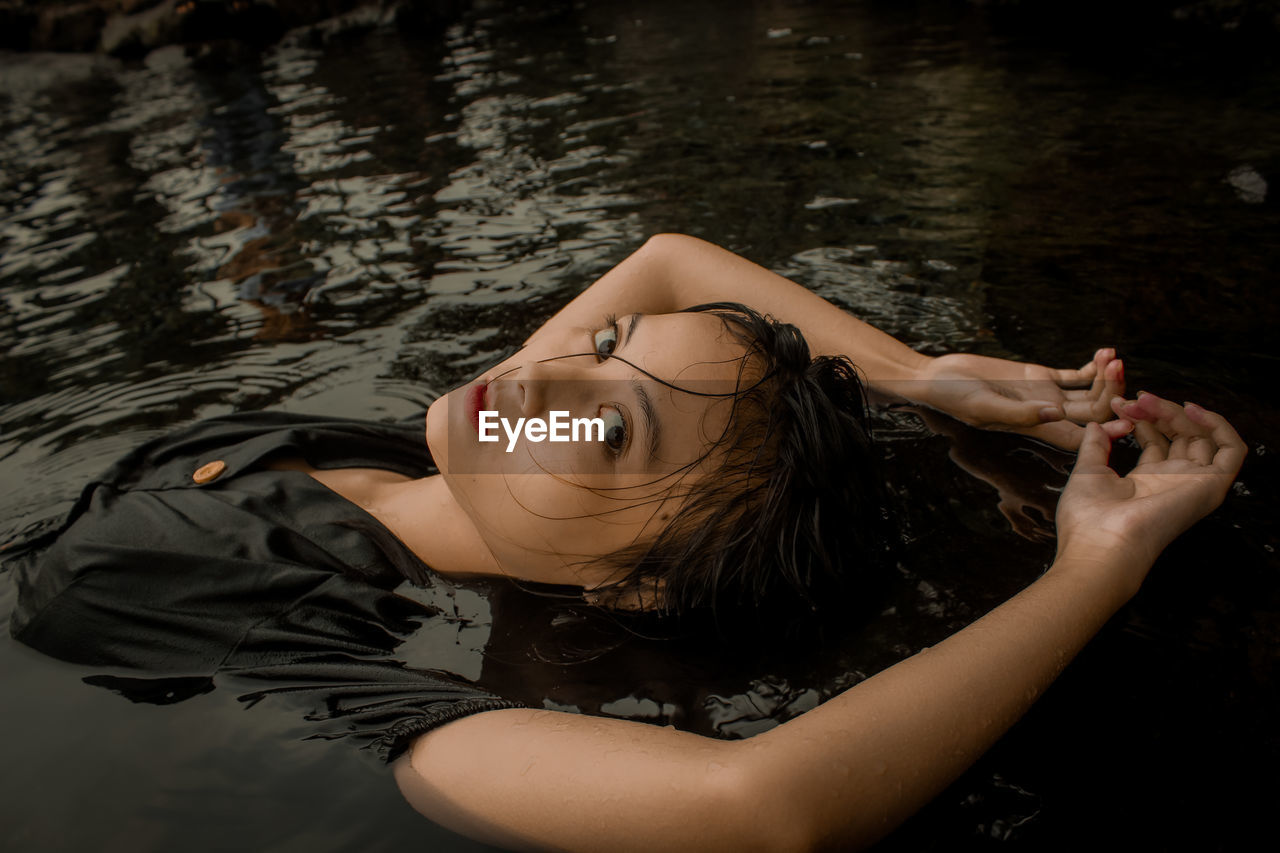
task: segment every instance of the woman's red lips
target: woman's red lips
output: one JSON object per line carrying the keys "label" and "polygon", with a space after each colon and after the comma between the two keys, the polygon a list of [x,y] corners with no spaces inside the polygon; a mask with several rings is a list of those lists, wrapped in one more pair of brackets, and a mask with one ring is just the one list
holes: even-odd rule
{"label": "woman's red lips", "polygon": [[473,385],[467,390],[466,399],[466,409],[468,418],[478,435],[479,431],[479,413],[484,407],[488,384],[481,381]]}

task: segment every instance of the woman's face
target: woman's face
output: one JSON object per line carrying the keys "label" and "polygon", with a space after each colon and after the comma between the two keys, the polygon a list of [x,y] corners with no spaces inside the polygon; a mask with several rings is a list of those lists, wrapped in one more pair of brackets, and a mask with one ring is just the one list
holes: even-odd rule
{"label": "woman's face", "polygon": [[[683,492],[712,468],[707,450],[725,431],[745,349],[713,314],[625,315],[592,327],[538,333],[523,350],[484,373],[479,379],[438,399],[427,412],[427,442],[453,496],[466,511],[504,572],[526,580],[591,587],[608,580],[602,568],[580,565],[586,561],[653,538],[679,508]],[[502,425],[490,431],[497,441],[479,441],[479,410],[494,411],[514,430],[520,418],[550,420],[552,411],[567,412],[567,418],[600,418],[604,424],[604,440],[561,441],[530,441],[522,430],[513,442]]]}

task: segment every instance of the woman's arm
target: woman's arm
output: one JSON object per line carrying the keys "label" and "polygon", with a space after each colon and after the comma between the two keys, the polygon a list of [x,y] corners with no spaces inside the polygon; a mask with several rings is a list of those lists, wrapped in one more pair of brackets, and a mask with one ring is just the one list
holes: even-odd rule
{"label": "woman's arm", "polygon": [[578,326],[598,324],[604,314],[670,313],[700,304],[725,301],[741,303],[800,328],[815,355],[849,355],[874,383],[914,379],[929,360],[895,339],[852,316],[808,290],[733,253],[696,238],[675,234],[661,234],[651,237],[642,247],[603,276],[544,325],[549,330],[560,324]]}
{"label": "woman's arm", "polygon": [[690,236],[662,234],[650,238],[642,247],[580,294],[530,338],[531,343],[544,332],[552,333],[566,326],[596,328],[607,314],[670,313],[698,304],[726,301],[741,303],[800,328],[814,355],[846,355],[858,366],[871,387],[934,407],[972,425],[987,428],[1016,429],[1074,450],[1083,433],[1073,421],[1105,420],[1112,417],[1106,402],[1123,391],[1122,367],[1113,350],[1100,350],[1084,368],[1064,370],[972,355],[925,356],[794,283],[722,248]]}
{"label": "woman's arm", "polygon": [[868,844],[881,837],[945,787],[1015,722],[1096,631],[1138,588],[1155,557],[1172,539],[1221,502],[1245,455],[1244,444],[1223,418],[1194,406],[1181,407],[1148,395],[1116,409],[1126,424],[1133,422],[1143,455],[1135,469],[1123,478],[1107,466],[1111,440],[1102,428],[1091,423],[1058,511],[1059,554],[1050,570],[1026,590],[954,636],[867,680],[805,715],[749,740],[722,742],[642,724],[541,711],[494,711],[455,721],[419,739],[396,767],[397,782],[415,808],[448,827],[510,847],[577,850],[728,849],[807,849]]}
{"label": "woman's arm", "polygon": [[720,741],[638,723],[543,711],[493,711],[461,719],[419,739],[395,768],[402,794],[425,816],[463,834],[514,849],[641,851],[687,849],[712,851],[846,849],[867,845],[890,831],[948,785],[1014,723],[1124,599],[1106,580],[1088,579],[1068,557],[1028,590],[946,641],[893,667],[774,730],[744,741]]}

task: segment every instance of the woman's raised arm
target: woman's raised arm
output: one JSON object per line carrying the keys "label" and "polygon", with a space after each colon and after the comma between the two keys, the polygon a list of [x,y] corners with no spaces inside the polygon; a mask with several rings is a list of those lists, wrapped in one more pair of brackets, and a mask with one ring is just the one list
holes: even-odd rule
{"label": "woman's raised arm", "polygon": [[1124,392],[1122,366],[1112,349],[1099,350],[1088,364],[1078,369],[1057,369],[994,358],[960,354],[929,358],[791,281],[713,244],[685,235],[658,234],[589,287],[529,338],[568,327],[599,328],[605,315],[668,313],[710,302],[738,302],[800,328],[814,355],[845,355],[855,363],[871,387],[936,408],[976,427],[1017,430],[1073,450],[1084,434],[1077,424],[1110,419],[1108,400]]}
{"label": "woman's raised arm", "polygon": [[595,326],[606,313],[622,316],[633,313],[672,313],[694,305],[716,302],[740,302],[774,318],[796,325],[804,335],[814,355],[848,355],[874,383],[914,379],[930,359],[835,306],[810,291],[731,252],[697,238],[675,234],[659,234],[649,238],[643,246],[593,284],[544,325],[546,329],[565,323],[575,326]]}
{"label": "woman's raised arm", "polygon": [[1143,451],[1138,465],[1123,478],[1107,466],[1111,438],[1091,423],[1058,510],[1059,553],[1051,569],[1023,592],[948,639],[874,676],[797,719],[748,740],[724,742],[642,724],[544,711],[493,711],[455,721],[419,738],[396,766],[396,780],[414,808],[447,827],[509,847],[564,850],[745,849],[809,849],[866,845],[883,836],[945,787],[1012,725],[1102,625],[1137,590],[1156,556],[1171,540],[1222,501],[1245,456],[1245,444],[1222,417],[1191,405],[1184,408],[1148,395],[1116,407],[1126,426],[1132,422]]}

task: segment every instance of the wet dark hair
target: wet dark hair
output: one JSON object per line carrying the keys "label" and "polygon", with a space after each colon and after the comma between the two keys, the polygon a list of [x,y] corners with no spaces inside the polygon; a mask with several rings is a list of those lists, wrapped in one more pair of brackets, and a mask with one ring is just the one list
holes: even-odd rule
{"label": "wet dark hair", "polygon": [[886,548],[886,495],[871,438],[864,385],[847,357],[812,356],[800,330],[736,303],[710,303],[685,310],[715,315],[745,348],[726,429],[701,458],[717,458],[716,470],[687,484],[681,509],[653,541],[626,548],[597,560],[613,568],[618,579],[594,593],[617,603],[637,594],[668,614],[728,606],[756,608],[767,603],[772,612],[793,603],[811,611],[832,592],[869,591],[880,585]]}

